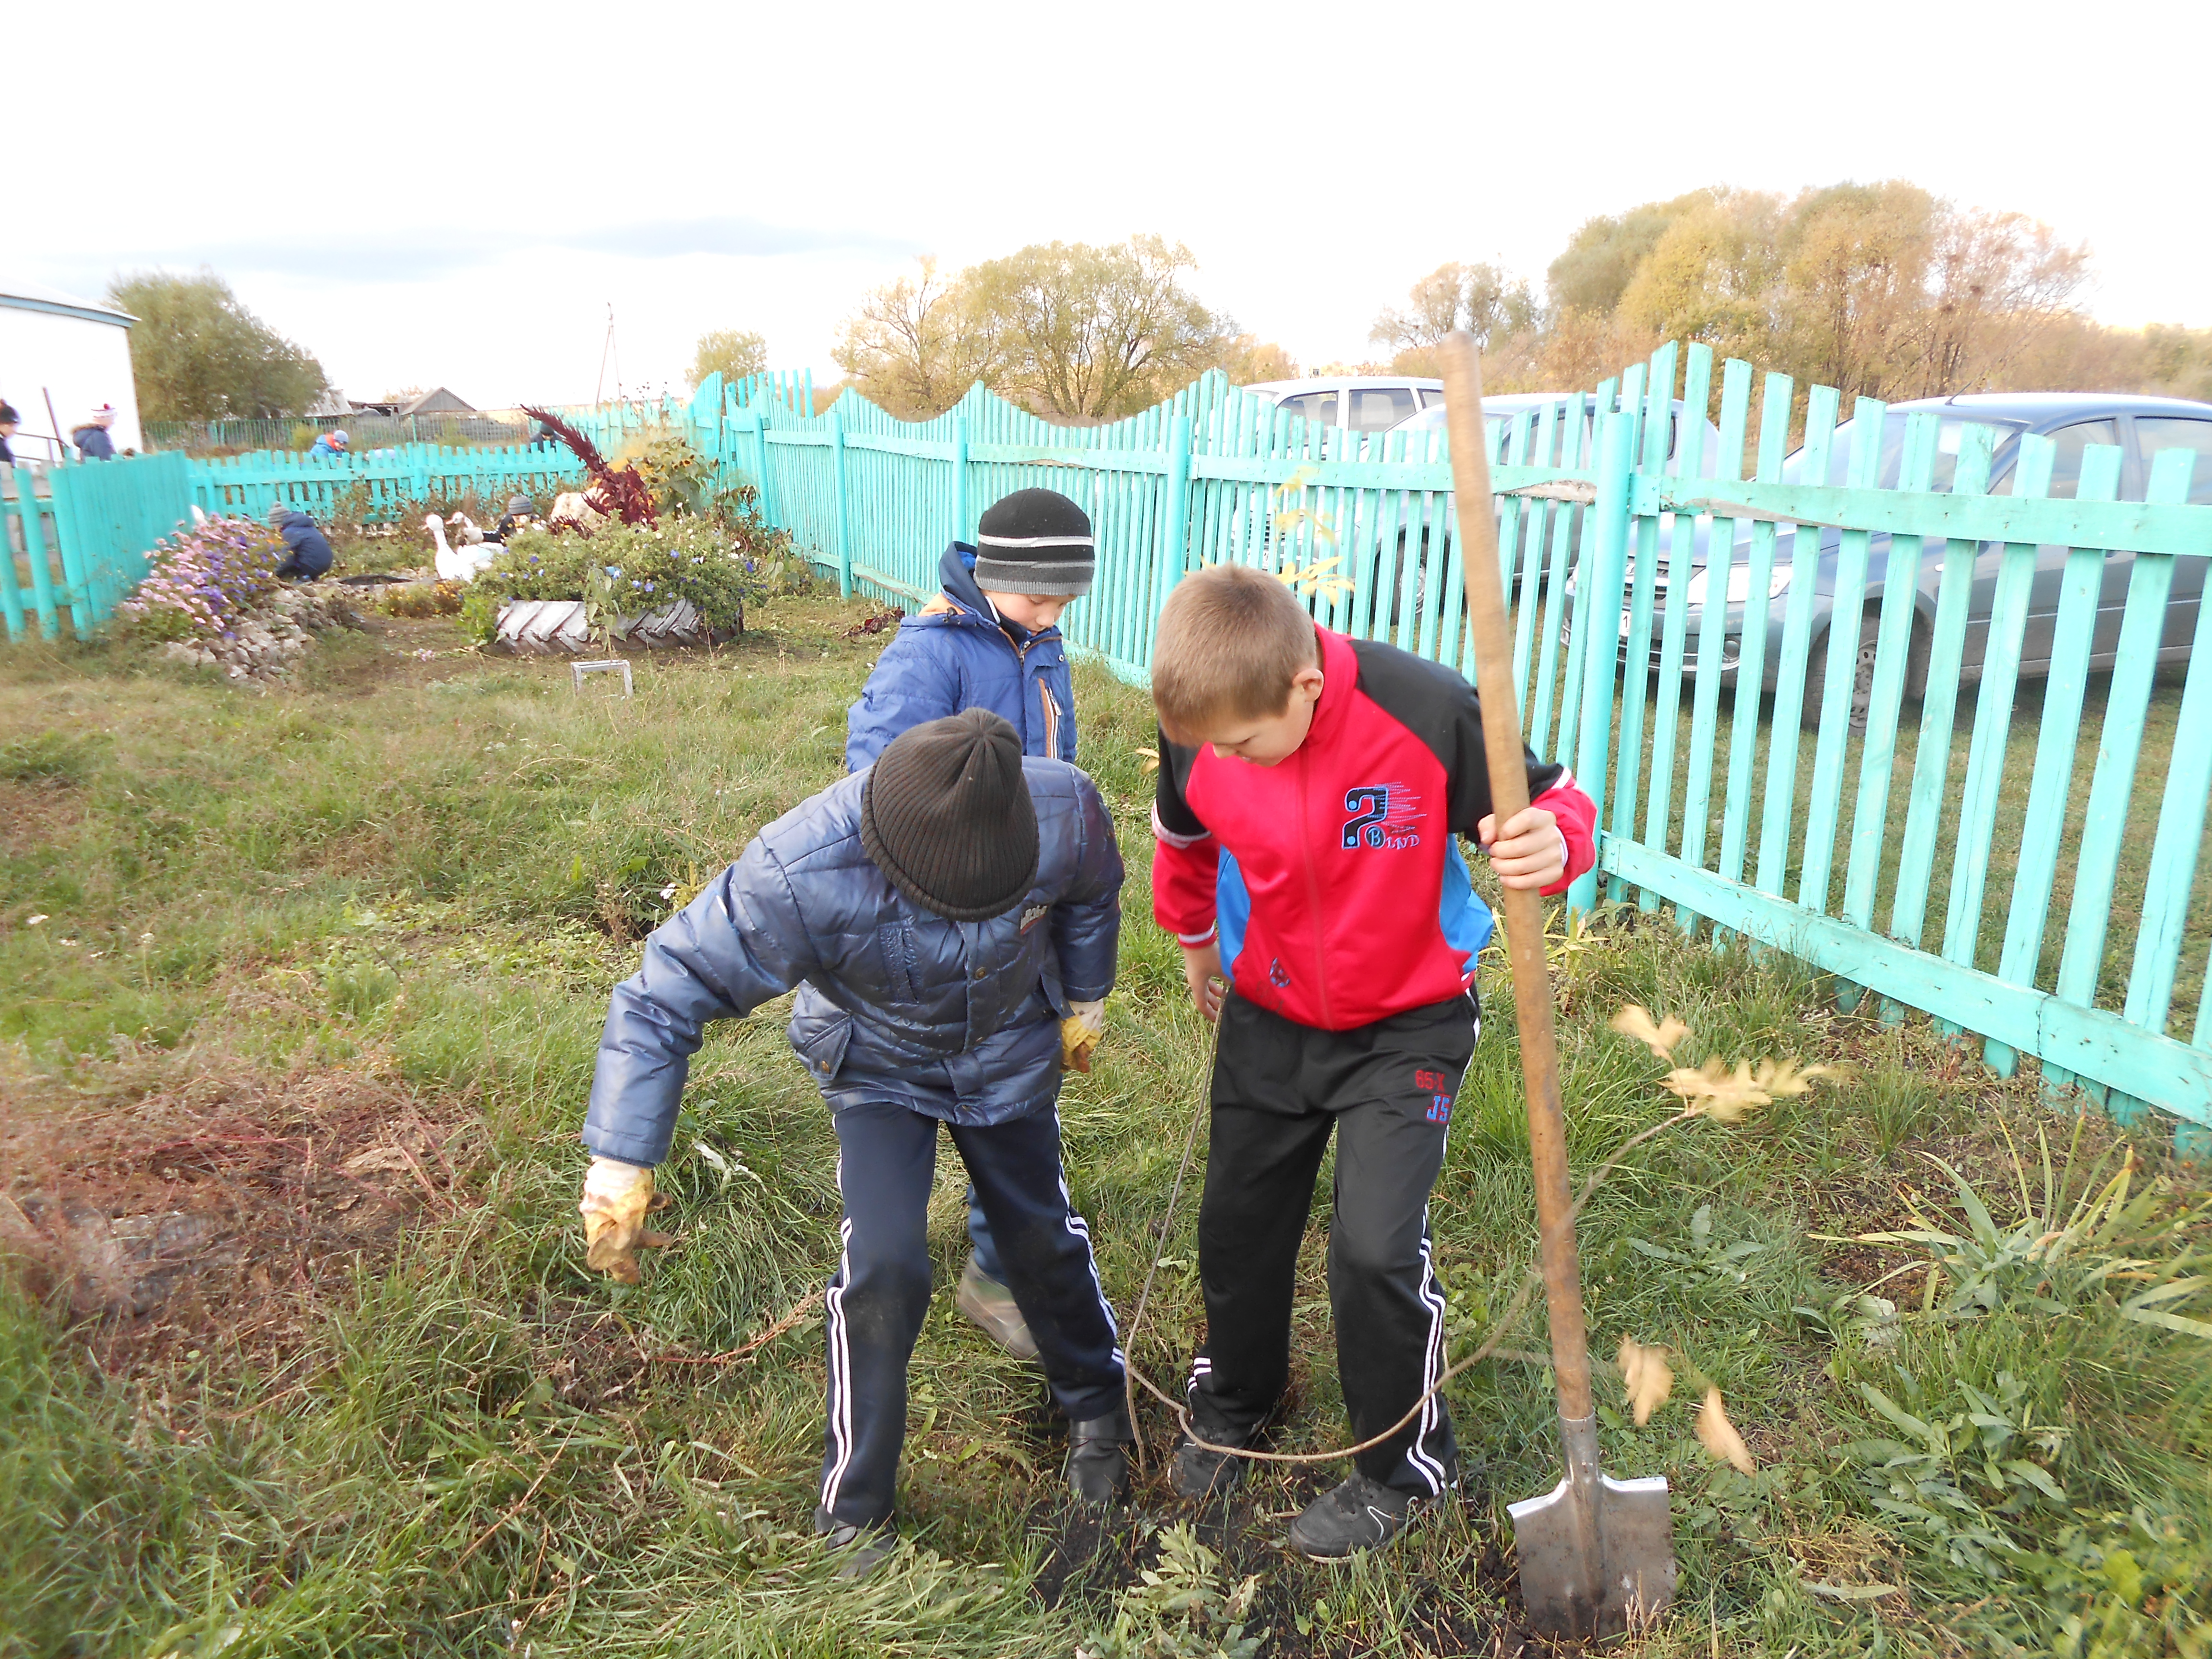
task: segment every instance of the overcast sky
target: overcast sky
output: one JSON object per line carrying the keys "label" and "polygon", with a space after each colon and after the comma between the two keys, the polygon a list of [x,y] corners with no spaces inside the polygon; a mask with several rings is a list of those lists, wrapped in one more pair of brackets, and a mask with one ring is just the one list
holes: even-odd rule
{"label": "overcast sky", "polygon": [[626,4],[144,5],[112,3],[11,9],[0,43],[12,190],[0,220],[0,272],[96,295],[119,269],[213,265],[253,310],[310,349],[351,395],[443,383],[480,407],[592,395],[612,305],[623,387],[680,386],[701,331],[732,325],[765,333],[775,363],[830,377],[835,325],[862,291],[928,252],[953,266],[1035,242],[1160,233],[1192,248],[1205,298],[1309,364],[1363,356],[1374,315],[1443,260],[1492,258],[1534,279],[1583,219],[1714,182],[1766,190],[1902,176],[1964,204],[2025,211],[2094,249],[2098,317],[2212,326],[2212,228],[2197,126],[2212,5],[2142,0],[2118,11],[2033,3],[1609,4],[1272,3],[966,4]]}

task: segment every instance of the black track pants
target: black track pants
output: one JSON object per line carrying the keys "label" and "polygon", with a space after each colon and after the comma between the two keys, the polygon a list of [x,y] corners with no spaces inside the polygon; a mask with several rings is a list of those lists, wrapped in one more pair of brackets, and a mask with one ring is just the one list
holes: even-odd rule
{"label": "black track pants", "polygon": [[[1328,1272],[1341,1382],[1354,1438],[1364,1440],[1397,1420],[1443,1371],[1445,1301],[1431,1264],[1425,1205],[1442,1163],[1449,1121],[1480,1024],[1471,996],[1409,1012],[1346,1032],[1328,1032],[1292,1023],[1231,994],[1224,1007],[1212,1083],[1211,1137],[1199,1224],[1200,1266],[1209,1329],[1194,1367],[1189,1395],[1200,1425],[1249,1434],[1275,1406],[1286,1383],[1295,1267],[1317,1170],[1333,1127],[1338,1137]],[[1435,1493],[1456,1474],[1456,1453],[1449,1417],[1439,1394],[1406,1429],[1356,1461],[1370,1479],[1412,1492]]]}
{"label": "black track pants", "polygon": [[[933,1273],[925,1228],[940,1121],[895,1102],[858,1099],[842,1090],[833,1118],[840,1145],[838,1179],[844,1206],[842,1260],[824,1300],[829,1380],[821,1506],[836,1522],[873,1525],[890,1519],[906,1419],[908,1363],[927,1308]],[[987,1128],[945,1124],[974,1182],[1011,1289],[1035,1340],[1057,1401],[1073,1422],[1109,1415],[1123,1400],[1122,1353],[1093,1262],[1086,1224],[1073,1211],[1064,1183],[1056,1111],[1050,1109]]]}

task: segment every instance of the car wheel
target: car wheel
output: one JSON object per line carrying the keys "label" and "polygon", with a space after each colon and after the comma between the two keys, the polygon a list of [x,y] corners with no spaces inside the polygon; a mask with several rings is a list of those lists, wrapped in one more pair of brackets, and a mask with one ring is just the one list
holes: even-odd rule
{"label": "car wheel", "polygon": [[[1852,735],[1863,735],[1868,727],[1880,631],[1881,603],[1868,603],[1862,613],[1848,727]],[[1806,730],[1817,730],[1820,723],[1826,662],[1826,635],[1814,642],[1801,712],[1801,725]],[[1925,687],[1929,642],[1925,622],[1916,613],[1912,620],[1903,693],[1907,701],[1918,701]]]}

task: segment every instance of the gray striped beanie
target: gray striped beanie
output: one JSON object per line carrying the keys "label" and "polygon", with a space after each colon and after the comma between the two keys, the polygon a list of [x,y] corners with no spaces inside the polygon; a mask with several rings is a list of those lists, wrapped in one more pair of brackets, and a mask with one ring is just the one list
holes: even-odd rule
{"label": "gray striped beanie", "polygon": [[1088,516],[1070,499],[1052,490],[1031,488],[1015,492],[987,508],[979,520],[975,579],[981,588],[1006,593],[1075,598],[1091,591],[1095,566],[1095,544]]}

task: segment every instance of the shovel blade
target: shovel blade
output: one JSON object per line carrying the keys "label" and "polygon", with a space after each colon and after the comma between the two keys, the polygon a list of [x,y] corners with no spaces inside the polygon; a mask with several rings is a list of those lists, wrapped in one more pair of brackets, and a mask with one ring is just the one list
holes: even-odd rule
{"label": "shovel blade", "polygon": [[[1601,1475],[1584,1497],[1566,1480],[1547,1495],[1509,1505],[1516,1532],[1520,1583],[1527,1622],[1538,1633],[1585,1640],[1644,1626],[1671,1601],[1676,1583],[1666,1480],[1661,1476],[1620,1481]],[[1586,1562],[1575,1510],[1577,1503],[1595,1500],[1601,1560]]]}

